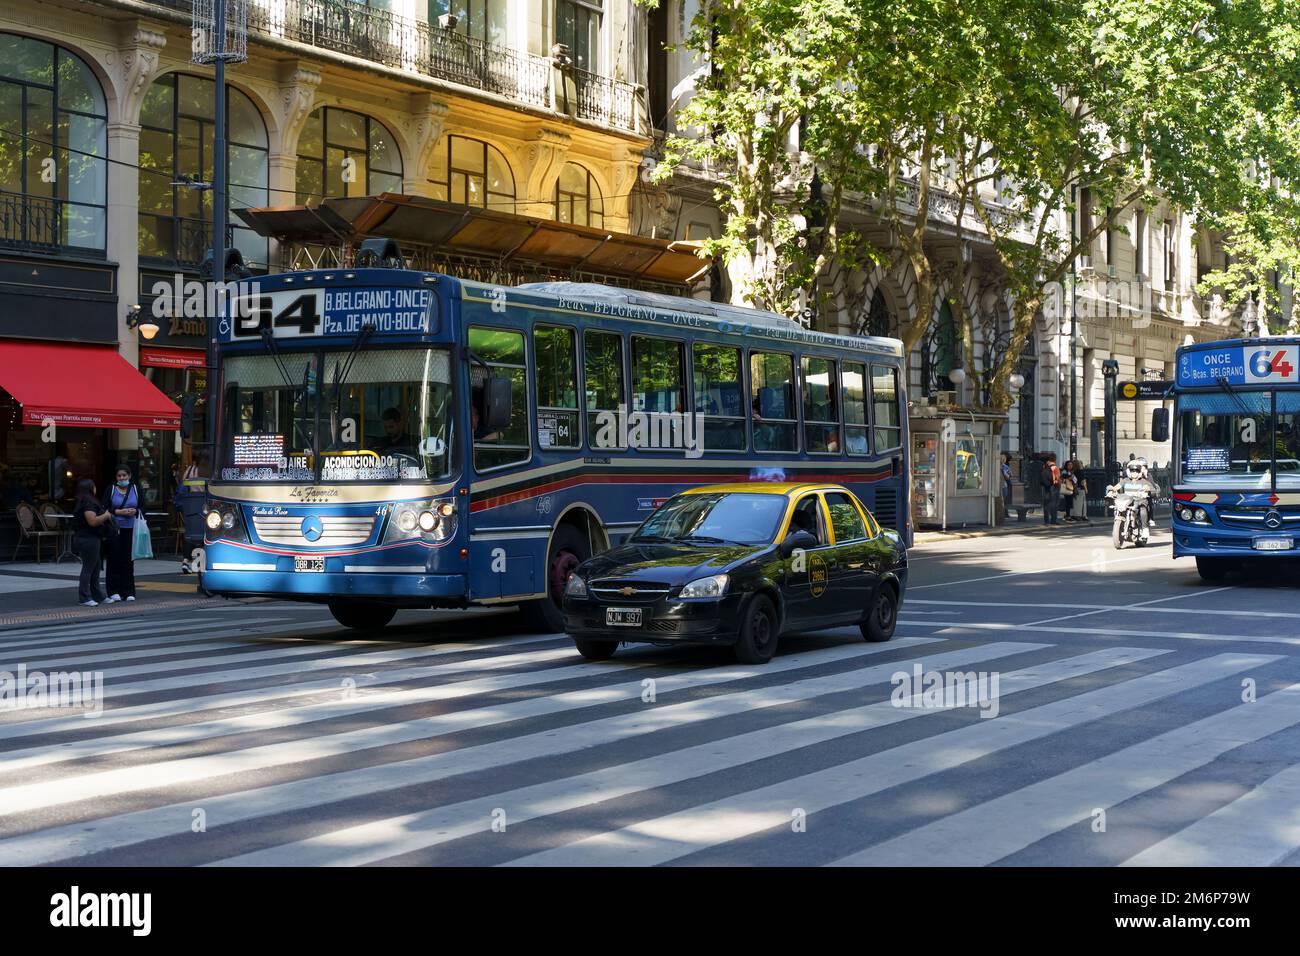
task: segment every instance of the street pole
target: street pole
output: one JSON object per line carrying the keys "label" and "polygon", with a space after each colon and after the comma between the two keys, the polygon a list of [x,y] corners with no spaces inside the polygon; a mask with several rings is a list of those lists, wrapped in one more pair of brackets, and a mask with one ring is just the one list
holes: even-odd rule
{"label": "street pole", "polygon": [[[1071,461],[1078,457],[1077,385],[1077,356],[1078,334],[1077,303],[1077,274],[1076,269],[1077,255],[1073,255],[1071,263],[1071,299],[1070,376],[1070,430],[1069,457]],[[1071,223],[1072,249],[1078,242],[1076,226],[1079,212],[1075,201],[1077,186],[1072,185],[1071,189],[1073,210]]]}
{"label": "street pole", "polygon": [[[219,291],[225,283],[225,238],[227,217],[226,148],[226,102],[225,79],[226,0],[214,0],[213,48],[215,73],[213,188],[212,280]],[[205,439],[209,447],[209,478],[216,467],[218,372],[216,366],[218,325],[224,311],[224,296],[209,296],[209,303],[219,303],[216,315],[209,315],[205,324],[207,335],[206,350],[207,394]]]}
{"label": "street pole", "polygon": [[1117,453],[1116,419],[1117,379],[1120,364],[1114,359],[1105,359],[1101,365],[1104,378],[1104,460],[1103,464],[1110,482],[1114,480],[1111,476],[1112,468],[1116,463]]}

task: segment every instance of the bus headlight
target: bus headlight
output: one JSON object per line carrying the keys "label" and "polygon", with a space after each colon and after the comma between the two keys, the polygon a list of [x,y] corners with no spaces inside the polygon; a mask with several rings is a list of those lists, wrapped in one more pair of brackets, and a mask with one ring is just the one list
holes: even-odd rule
{"label": "bus headlight", "polygon": [[1200,507],[1194,510],[1193,521],[1204,523],[1208,523],[1208,515],[1206,511]]}
{"label": "bus headlight", "polygon": [[404,502],[393,506],[384,540],[388,542],[421,540],[440,543],[452,537],[456,530],[456,505],[453,499],[435,499],[423,502]]}
{"label": "bus headlight", "polygon": [[213,540],[222,539],[247,542],[248,538],[238,505],[231,503],[215,501],[208,501],[204,522],[209,538]]}

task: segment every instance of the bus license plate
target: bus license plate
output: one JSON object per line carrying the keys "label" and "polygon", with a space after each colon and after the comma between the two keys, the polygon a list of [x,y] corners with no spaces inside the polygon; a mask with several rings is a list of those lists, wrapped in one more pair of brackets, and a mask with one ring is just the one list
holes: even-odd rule
{"label": "bus license plate", "polygon": [[325,568],[324,564],[325,560],[323,556],[294,556],[294,568],[295,572],[324,572]]}
{"label": "bus license plate", "polygon": [[1292,550],[1294,547],[1294,539],[1291,537],[1256,537],[1253,541],[1254,549],[1258,550],[1273,551]]}
{"label": "bus license plate", "polygon": [[643,610],[639,608],[612,608],[606,608],[606,626],[637,627],[642,626],[642,616]]}

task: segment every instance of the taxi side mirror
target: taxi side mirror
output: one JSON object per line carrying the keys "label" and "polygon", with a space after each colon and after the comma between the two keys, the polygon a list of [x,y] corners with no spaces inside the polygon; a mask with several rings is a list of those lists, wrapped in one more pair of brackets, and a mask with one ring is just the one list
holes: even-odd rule
{"label": "taxi side mirror", "polygon": [[1169,410],[1163,406],[1153,410],[1151,428],[1151,440],[1157,442],[1164,442],[1169,440]]}
{"label": "taxi side mirror", "polygon": [[783,557],[788,557],[796,550],[807,550],[816,547],[820,544],[814,535],[805,530],[793,530],[785,537],[780,546],[780,552]]}

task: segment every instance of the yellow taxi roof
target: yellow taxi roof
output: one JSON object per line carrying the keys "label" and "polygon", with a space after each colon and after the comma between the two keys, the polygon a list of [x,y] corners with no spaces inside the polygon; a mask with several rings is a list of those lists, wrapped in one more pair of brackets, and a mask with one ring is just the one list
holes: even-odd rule
{"label": "yellow taxi roof", "polygon": [[781,495],[788,495],[797,491],[822,488],[841,489],[840,485],[821,483],[757,481],[753,482],[717,484],[697,487],[686,490],[681,494],[726,493],[747,493]]}

